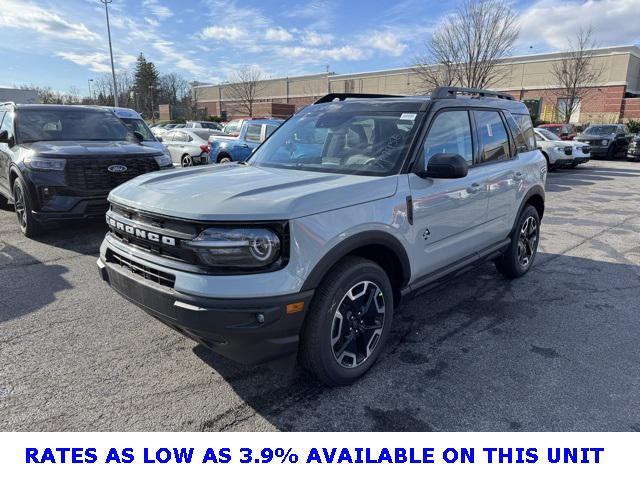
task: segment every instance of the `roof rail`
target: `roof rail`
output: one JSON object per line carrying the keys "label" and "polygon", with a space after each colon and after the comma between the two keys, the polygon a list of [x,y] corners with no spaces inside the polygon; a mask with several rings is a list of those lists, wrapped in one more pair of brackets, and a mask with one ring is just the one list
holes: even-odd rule
{"label": "roof rail", "polygon": [[343,101],[347,99],[370,98],[401,98],[401,95],[376,94],[364,93],[330,93],[313,102],[314,104],[329,103],[337,99],[340,101]]}
{"label": "roof rail", "polygon": [[475,96],[484,97],[492,97],[507,100],[516,100],[513,96],[501,92],[472,88],[453,87],[449,86],[445,87],[436,87],[431,93],[430,97],[432,100],[437,99],[449,99],[456,98],[458,93]]}

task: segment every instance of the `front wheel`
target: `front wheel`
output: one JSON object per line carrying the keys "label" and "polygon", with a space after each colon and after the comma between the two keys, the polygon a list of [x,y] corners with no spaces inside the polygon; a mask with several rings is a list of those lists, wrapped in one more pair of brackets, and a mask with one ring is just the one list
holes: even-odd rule
{"label": "front wheel", "polygon": [[528,205],[521,214],[511,237],[511,242],[508,249],[495,263],[497,270],[508,278],[516,278],[521,276],[529,271],[534,261],[537,251],[540,235],[540,220],[539,215],[535,207]]}
{"label": "front wheel", "polygon": [[25,185],[21,179],[17,178],[14,183],[13,187],[14,207],[20,229],[25,236],[31,238],[37,235],[40,231],[40,226],[33,216],[32,209]]}
{"label": "front wheel", "polygon": [[301,338],[300,355],[301,365],[324,383],[331,386],[350,385],[367,372],[376,361],[380,355],[391,328],[393,316],[393,296],[391,284],[384,270],[377,264],[369,260],[357,257],[347,257],[327,275],[316,292],[306,319]]}

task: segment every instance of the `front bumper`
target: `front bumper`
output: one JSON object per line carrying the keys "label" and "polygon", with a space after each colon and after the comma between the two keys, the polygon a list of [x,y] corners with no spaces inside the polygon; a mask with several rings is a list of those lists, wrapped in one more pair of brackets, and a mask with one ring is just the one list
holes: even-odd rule
{"label": "front bumper", "polygon": [[[223,356],[242,364],[257,364],[297,354],[300,331],[313,294],[313,290],[290,295],[262,298],[208,298],[184,294],[150,279],[154,275],[137,269],[134,258],[130,267],[110,261],[108,252],[105,257],[101,257],[97,262],[101,277],[119,294],[165,324]],[[305,305],[300,309],[288,314],[288,307],[301,302]]]}
{"label": "front bumper", "polygon": [[640,161],[640,146],[638,147],[630,147],[627,151],[627,159],[634,161]]}

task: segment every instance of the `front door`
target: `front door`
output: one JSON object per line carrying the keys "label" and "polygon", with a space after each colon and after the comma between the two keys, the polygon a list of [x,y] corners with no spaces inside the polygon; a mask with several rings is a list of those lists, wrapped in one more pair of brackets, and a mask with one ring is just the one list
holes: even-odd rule
{"label": "front door", "polygon": [[432,156],[438,153],[453,153],[461,155],[471,167],[466,177],[457,179],[444,179],[422,178],[414,174],[409,174],[409,184],[413,201],[414,224],[412,234],[412,258],[415,262],[417,276],[421,277],[473,254],[480,250],[486,241],[483,234],[487,215],[488,189],[484,173],[473,167],[474,147],[470,115],[467,110],[445,110],[438,113],[432,122],[422,148],[426,167]]}

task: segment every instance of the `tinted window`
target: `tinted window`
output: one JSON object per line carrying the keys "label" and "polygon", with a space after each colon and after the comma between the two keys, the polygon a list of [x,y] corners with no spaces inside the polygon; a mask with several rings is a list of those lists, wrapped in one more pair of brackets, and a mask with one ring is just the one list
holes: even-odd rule
{"label": "tinted window", "polygon": [[251,124],[247,126],[245,138],[247,142],[260,143],[260,138],[262,125],[260,124]]}
{"label": "tinted window", "polygon": [[17,120],[17,132],[19,141],[25,143],[49,140],[60,141],[87,140],[99,141],[126,140],[130,133],[128,128],[116,117],[112,113],[79,108],[75,109],[26,109],[19,112]]}
{"label": "tinted window", "polygon": [[164,133],[161,136],[163,140],[163,141],[168,142],[173,141],[173,140],[175,133],[176,132],[169,131]]}
{"label": "tinted window", "polygon": [[458,154],[464,158],[470,165],[473,161],[473,154],[472,139],[469,115],[467,111],[446,111],[437,115],[432,124],[424,145],[425,167],[433,155],[440,153],[449,153]]}
{"label": "tinted window", "polygon": [[140,133],[143,137],[144,141],[156,141],[152,133],[147,125],[143,120],[134,118],[121,118],[121,120],[132,132],[136,132]]}
{"label": "tinted window", "polygon": [[495,111],[479,111],[475,111],[475,116],[481,150],[483,153],[481,160],[482,163],[507,160],[510,156],[509,143],[508,135],[501,117],[499,113]]}
{"label": "tinted window", "polygon": [[517,151],[522,152],[530,151],[536,149],[536,143],[535,143],[533,126],[529,115],[514,114],[506,113],[507,120],[511,129],[516,143]]}
{"label": "tinted window", "polygon": [[6,130],[8,133],[10,138],[13,134],[13,127],[12,120],[13,116],[11,112],[7,111],[6,113],[2,112],[0,112],[0,118],[4,113],[4,117],[2,118],[2,122],[0,125],[0,131]]}
{"label": "tinted window", "polygon": [[616,129],[616,125],[594,125],[587,128],[583,133],[590,135],[610,135],[615,133]]}

